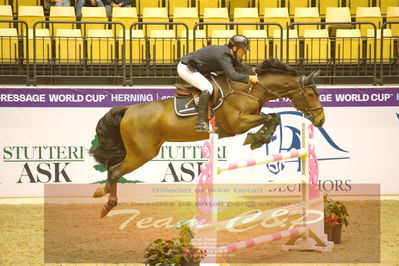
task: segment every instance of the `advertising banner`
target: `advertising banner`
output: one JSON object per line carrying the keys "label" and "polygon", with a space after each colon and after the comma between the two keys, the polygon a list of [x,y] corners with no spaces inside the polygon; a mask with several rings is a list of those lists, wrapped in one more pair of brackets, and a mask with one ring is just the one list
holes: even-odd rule
{"label": "advertising banner", "polygon": [[[89,184],[106,181],[107,176],[104,167],[95,162],[88,152],[96,143],[95,130],[98,121],[112,106],[136,104],[173,97],[174,88],[12,88],[1,88],[0,97],[0,114],[1,120],[0,143],[0,197],[27,197],[43,195],[43,184]],[[323,127],[316,130],[315,143],[319,164],[320,174],[319,178],[320,186],[326,191],[336,192],[352,190],[353,184],[381,184],[382,194],[399,194],[399,168],[397,151],[399,147],[399,87],[339,88],[322,88],[320,98],[325,109],[326,121]],[[130,183],[142,182],[155,184],[160,183],[181,184],[198,182],[199,168],[205,160],[201,155],[202,141],[182,143],[164,143],[158,155],[154,159],[135,171],[123,177],[121,182]],[[300,147],[300,126],[305,120],[301,114],[281,101],[268,102],[268,106],[262,109],[263,113],[280,113],[282,120],[271,143],[255,150],[243,145],[246,134],[220,140],[218,155],[220,161],[235,161],[240,159],[255,158]],[[263,184],[300,176],[300,165],[298,159],[227,172],[220,175],[215,183]]]}

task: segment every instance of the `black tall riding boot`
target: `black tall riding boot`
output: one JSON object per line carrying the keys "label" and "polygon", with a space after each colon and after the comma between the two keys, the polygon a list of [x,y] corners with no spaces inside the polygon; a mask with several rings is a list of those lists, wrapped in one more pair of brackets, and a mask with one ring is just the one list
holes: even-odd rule
{"label": "black tall riding boot", "polygon": [[208,107],[210,96],[210,95],[209,91],[205,90],[200,94],[199,98],[198,109],[198,119],[195,128],[197,132],[209,132],[209,128],[208,111]]}

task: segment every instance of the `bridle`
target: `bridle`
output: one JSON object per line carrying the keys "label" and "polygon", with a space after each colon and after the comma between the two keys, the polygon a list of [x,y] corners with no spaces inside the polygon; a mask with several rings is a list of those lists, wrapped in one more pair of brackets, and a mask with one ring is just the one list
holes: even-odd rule
{"label": "bridle", "polygon": [[[324,110],[323,106],[319,107],[310,108],[306,107],[303,109],[298,108],[294,104],[290,102],[285,100],[282,95],[280,95],[269,88],[259,83],[255,84],[251,84],[250,89],[249,87],[248,93],[240,92],[233,91],[228,80],[227,81],[230,91],[230,93],[234,93],[243,95],[256,99],[260,104],[261,100],[261,99],[253,95],[249,94],[253,88],[255,86],[259,86],[265,91],[265,95],[270,94],[274,96],[280,100],[286,103],[294,108],[299,111],[303,113],[306,117],[312,121],[318,117],[320,115],[321,115]],[[305,94],[304,90],[307,86],[313,89],[314,93],[319,97],[320,93],[315,84],[307,85],[304,84],[306,76],[300,76],[299,78],[300,88],[286,92],[289,94],[295,93],[298,89],[300,90],[299,94],[303,97],[303,101],[306,102]],[[312,115],[312,111],[320,110],[316,115]]]}
{"label": "bridle", "polygon": [[[316,118],[323,112],[324,112],[324,110],[323,106],[319,106],[321,107],[307,108],[305,106],[305,109],[299,111],[303,112],[306,117],[313,121]],[[305,85],[305,80],[306,76],[301,76],[299,77],[301,86],[299,89],[300,89],[300,94],[303,98],[304,102],[306,102],[304,88],[308,87],[312,88],[313,91],[316,95],[318,98],[320,95],[320,91],[317,89],[316,84],[312,83],[311,85]],[[318,111],[316,110],[320,110],[316,115],[312,116],[312,111]]]}

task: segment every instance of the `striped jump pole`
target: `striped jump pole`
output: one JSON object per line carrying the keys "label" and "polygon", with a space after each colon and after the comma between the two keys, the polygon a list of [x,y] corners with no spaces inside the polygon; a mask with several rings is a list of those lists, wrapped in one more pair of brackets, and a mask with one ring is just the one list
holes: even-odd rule
{"label": "striped jump pole", "polygon": [[303,148],[302,148],[298,150],[296,149],[291,149],[290,151],[277,154],[274,154],[266,156],[262,158],[256,159],[250,159],[234,162],[227,162],[219,163],[218,169],[218,173],[220,173],[224,171],[232,170],[241,168],[245,168],[257,165],[266,164],[274,162],[292,159],[305,156],[307,155],[307,149]]}
{"label": "striped jump pole", "polygon": [[218,253],[231,253],[236,251],[239,249],[248,248],[263,243],[270,242],[278,240],[289,237],[293,237],[298,236],[305,233],[308,229],[305,227],[299,227],[290,230],[286,230],[275,233],[265,235],[242,241],[219,247],[218,249]]}

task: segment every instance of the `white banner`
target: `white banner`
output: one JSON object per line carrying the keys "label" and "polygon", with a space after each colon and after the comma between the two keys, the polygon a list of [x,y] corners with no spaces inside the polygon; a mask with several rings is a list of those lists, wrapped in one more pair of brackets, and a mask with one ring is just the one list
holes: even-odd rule
{"label": "white banner", "polygon": [[[1,122],[0,141],[1,158],[0,165],[0,197],[27,197],[43,195],[43,184],[52,183],[92,183],[106,180],[106,172],[87,154],[95,137],[95,128],[98,121],[110,108],[90,108],[2,107],[0,111]],[[398,162],[399,138],[399,107],[329,107],[325,109],[326,121],[322,129],[316,130],[315,143],[319,160],[320,184],[326,191],[349,191],[353,184],[381,184],[382,194],[399,194],[399,166]],[[155,159],[134,172],[124,177],[129,182],[162,183],[197,183],[199,167],[204,160],[200,154],[201,141],[189,143],[165,143]],[[247,146],[241,146],[247,134],[230,138],[219,140],[219,159],[223,161],[233,161],[276,153],[300,147],[299,139],[300,127],[303,118],[291,108],[268,109],[264,107],[263,112],[280,112],[282,117],[281,126],[277,128],[275,135],[271,143],[253,151]],[[298,160],[294,160],[232,171],[220,175],[215,183],[241,183],[246,184],[267,183],[275,180],[300,176]]]}

